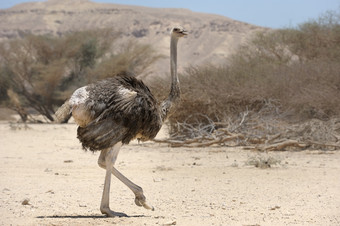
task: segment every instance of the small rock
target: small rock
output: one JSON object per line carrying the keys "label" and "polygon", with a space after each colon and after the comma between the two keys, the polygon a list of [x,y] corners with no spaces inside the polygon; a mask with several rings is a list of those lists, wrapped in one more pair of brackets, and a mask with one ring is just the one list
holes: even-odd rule
{"label": "small rock", "polygon": [[64,163],[72,163],[74,161],[72,160],[64,160]]}
{"label": "small rock", "polygon": [[32,205],[28,202],[31,200],[27,199],[25,199],[22,201],[22,205]]}
{"label": "small rock", "polygon": [[280,206],[276,206],[271,208],[269,209],[272,210],[280,209]]}
{"label": "small rock", "polygon": [[154,216],[155,219],[159,219],[160,218],[164,219],[166,217],[162,216]]}
{"label": "small rock", "polygon": [[175,220],[173,221],[169,221],[163,224],[163,226],[174,225],[178,224],[177,223]]}

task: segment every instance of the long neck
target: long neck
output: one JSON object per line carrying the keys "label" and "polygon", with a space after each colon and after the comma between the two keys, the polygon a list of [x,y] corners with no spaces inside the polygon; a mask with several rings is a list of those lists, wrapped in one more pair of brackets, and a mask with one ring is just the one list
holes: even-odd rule
{"label": "long neck", "polygon": [[179,82],[177,74],[177,46],[178,38],[177,38],[173,36],[171,37],[170,50],[170,63],[171,83],[171,89],[169,95],[168,100],[172,102],[176,101],[180,97],[180,93]]}
{"label": "long neck", "polygon": [[180,95],[179,80],[178,81],[177,70],[177,46],[178,38],[171,36],[170,49],[170,63],[171,83],[171,89],[168,98],[161,103],[161,111],[162,119],[163,123],[166,118],[167,118],[168,114],[170,111],[173,104],[174,103],[179,99]]}

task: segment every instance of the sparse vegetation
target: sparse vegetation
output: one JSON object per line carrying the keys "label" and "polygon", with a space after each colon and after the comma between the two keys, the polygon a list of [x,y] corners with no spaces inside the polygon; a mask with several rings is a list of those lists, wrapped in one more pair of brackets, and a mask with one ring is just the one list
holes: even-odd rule
{"label": "sparse vegetation", "polygon": [[[182,97],[176,111],[169,119],[172,146],[202,146],[223,144],[227,141],[233,145],[252,145],[251,149],[268,150],[280,150],[291,147],[302,148],[313,146],[321,148],[339,148],[340,134],[340,13],[330,11],[316,20],[307,22],[295,28],[259,32],[229,58],[227,63],[219,66],[205,65],[190,67],[180,76]],[[119,34],[107,29],[101,30],[70,33],[59,37],[23,35],[23,38],[0,44],[0,101],[19,113],[23,121],[29,120],[32,107],[52,122],[54,111],[74,89],[88,83],[112,76],[122,71],[129,71],[138,74],[147,73],[148,68],[160,57],[150,46],[140,45],[132,42],[116,45],[115,41]],[[154,80],[151,85],[151,89],[161,99],[166,93],[168,81]]]}
{"label": "sparse vegetation", "polygon": [[[177,110],[170,119],[171,136],[178,139],[215,138],[216,131],[222,127],[233,133],[240,133],[245,135],[245,139],[239,143],[243,145],[264,143],[274,135],[279,139],[295,137],[299,142],[290,142],[293,146],[304,147],[312,146],[310,141],[329,142],[339,142],[340,134],[340,120],[335,119],[330,124],[331,118],[340,118],[340,13],[333,12],[323,16],[318,20],[307,22],[294,29],[284,29],[262,32],[258,34],[232,56],[227,64],[219,66],[206,65],[189,68],[181,77],[182,98]],[[307,131],[317,131],[319,128],[323,131],[332,130],[317,137]],[[318,120],[323,123],[316,123],[312,120]],[[295,131],[301,131],[300,135]],[[312,127],[317,125],[318,129]]]}
{"label": "sparse vegetation", "polygon": [[270,168],[275,165],[279,165],[281,162],[281,160],[277,157],[266,154],[259,154],[255,155],[249,156],[245,164],[251,166],[253,166],[257,168],[264,169]]}
{"label": "sparse vegetation", "polygon": [[26,121],[29,117],[32,108],[44,116],[50,121],[54,120],[53,116],[55,108],[60,105],[72,91],[81,86],[97,80],[113,76],[122,71],[127,71],[139,74],[145,72],[148,68],[159,56],[148,46],[129,42],[118,45],[114,42],[120,34],[109,29],[95,30],[69,33],[60,37],[45,36],[26,34],[23,38],[5,42],[0,44],[0,101],[5,102],[7,106],[18,112],[21,117],[22,121]]}

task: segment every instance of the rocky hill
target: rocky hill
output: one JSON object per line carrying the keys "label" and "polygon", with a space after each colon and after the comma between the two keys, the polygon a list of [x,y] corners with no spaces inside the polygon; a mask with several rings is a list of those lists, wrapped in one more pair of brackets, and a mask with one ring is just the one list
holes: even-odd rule
{"label": "rocky hill", "polygon": [[[254,32],[264,28],[233,20],[229,18],[217,15],[193,12],[186,9],[177,9],[151,8],[125,5],[96,3],[86,0],[51,0],[43,2],[35,2],[19,4],[9,9],[4,10],[0,10],[0,41],[18,37],[22,31],[29,32],[36,34],[48,34],[59,35],[68,31],[98,28],[111,27],[122,32],[121,39],[132,39],[143,43],[152,45],[159,53],[169,56],[169,30],[175,25],[180,25],[189,31],[189,36],[179,44],[179,63],[180,69],[186,66],[200,64],[204,62],[219,63],[223,62],[228,55],[233,52],[238,45],[243,42]],[[168,60],[164,59],[159,61],[155,68],[162,72],[168,71]]]}

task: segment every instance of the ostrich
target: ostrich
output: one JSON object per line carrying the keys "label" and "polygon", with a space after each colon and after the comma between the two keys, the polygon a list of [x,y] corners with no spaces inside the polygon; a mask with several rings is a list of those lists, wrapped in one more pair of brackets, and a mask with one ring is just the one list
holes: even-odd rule
{"label": "ostrich", "polygon": [[169,113],[174,103],[179,99],[180,93],[179,82],[177,74],[177,43],[179,38],[188,34],[182,27],[176,27],[171,30],[170,51],[170,63],[171,85],[169,96],[159,104],[148,88],[143,82],[126,72],[121,73],[114,77],[91,84],[77,89],[67,101],[57,110],[56,115],[58,122],[64,121],[71,114],[78,125],[77,136],[85,150],[100,151],[100,155],[98,161],[98,165],[106,170],[104,186],[100,207],[101,213],[105,214],[110,217],[117,217],[127,216],[126,214],[112,211],[109,206],[110,183],[112,174],[132,190],[135,195],[135,204],[143,207],[147,209],[154,210],[154,208],[146,203],[142,188],[132,182],[117,170],[114,166],[117,156],[122,145],[127,144],[133,139],[139,139],[143,141],[149,140],[155,137]]}

